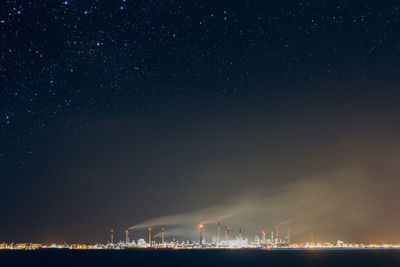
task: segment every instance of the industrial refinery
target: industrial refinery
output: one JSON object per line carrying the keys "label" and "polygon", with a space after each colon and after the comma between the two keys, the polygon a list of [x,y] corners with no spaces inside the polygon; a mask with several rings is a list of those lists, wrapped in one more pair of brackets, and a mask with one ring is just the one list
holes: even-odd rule
{"label": "industrial refinery", "polygon": [[[116,241],[115,236],[117,232],[113,229],[109,229],[109,240],[103,244],[89,244],[85,243],[61,244],[19,243],[0,243],[0,250],[8,249],[13,250],[61,249],[84,250],[103,250],[107,249],[112,250],[137,249],[263,249],[268,250],[281,249],[400,249],[400,244],[388,244],[384,243],[374,244],[349,243],[339,240],[332,242],[314,242],[312,233],[311,240],[303,242],[291,242],[291,229],[281,229],[280,225],[276,225],[273,230],[269,232],[262,230],[251,239],[242,235],[242,228],[238,228],[235,232],[229,225],[223,225],[221,221],[217,221],[215,225],[207,224],[209,225],[201,224],[197,225],[197,230],[198,238],[194,240],[179,240],[175,238],[166,238],[168,232],[165,227],[149,227],[146,229],[136,229],[137,231],[127,228],[124,232],[124,240]],[[138,234],[137,238],[134,233]]]}

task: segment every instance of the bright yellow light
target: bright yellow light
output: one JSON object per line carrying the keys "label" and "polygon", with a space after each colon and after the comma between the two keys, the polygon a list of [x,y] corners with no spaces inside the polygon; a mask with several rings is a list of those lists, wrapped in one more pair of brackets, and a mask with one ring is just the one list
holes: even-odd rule
{"label": "bright yellow light", "polygon": [[200,223],[199,228],[203,228],[203,224],[201,224]]}

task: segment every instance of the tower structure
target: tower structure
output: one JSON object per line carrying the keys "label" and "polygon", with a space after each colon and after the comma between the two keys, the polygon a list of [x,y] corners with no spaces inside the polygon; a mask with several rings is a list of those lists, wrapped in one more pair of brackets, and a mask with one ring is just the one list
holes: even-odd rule
{"label": "tower structure", "polygon": [[262,233],[262,238],[261,243],[264,244],[266,243],[266,232],[264,231],[260,232]]}
{"label": "tower structure", "polygon": [[127,228],[125,231],[125,243],[128,244],[129,244],[129,231]]}
{"label": "tower structure", "polygon": [[217,235],[216,244],[218,247],[220,240],[220,220],[218,220],[217,225]]}
{"label": "tower structure", "polygon": [[114,229],[111,229],[110,232],[110,241],[112,245],[114,242]]}
{"label": "tower structure", "polygon": [[165,228],[161,228],[161,240],[163,245],[165,243],[164,236],[165,232]]}
{"label": "tower structure", "polygon": [[150,226],[148,229],[148,240],[149,246],[152,246],[152,229]]}
{"label": "tower structure", "polygon": [[199,225],[200,235],[200,245],[203,245],[203,228],[204,228],[203,224],[201,224]]}
{"label": "tower structure", "polygon": [[278,244],[280,243],[279,230],[279,224],[278,225],[277,223],[276,228],[275,234],[276,244]]}
{"label": "tower structure", "polygon": [[228,242],[229,240],[229,227],[227,224],[225,227],[225,241]]}

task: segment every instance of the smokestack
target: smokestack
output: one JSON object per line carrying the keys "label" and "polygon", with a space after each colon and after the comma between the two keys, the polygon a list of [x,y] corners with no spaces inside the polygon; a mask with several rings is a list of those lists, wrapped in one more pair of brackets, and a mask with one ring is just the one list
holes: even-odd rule
{"label": "smokestack", "polygon": [[260,232],[262,233],[262,241],[261,239],[262,244],[265,244],[266,242],[266,232],[264,231]]}
{"label": "smokestack", "polygon": [[162,228],[161,231],[162,231],[161,234],[162,243],[163,245],[165,241],[164,240],[164,236],[165,228]]}
{"label": "smokestack", "polygon": [[290,245],[290,229],[288,229],[287,234],[287,244]]}
{"label": "smokestack", "polygon": [[114,242],[114,231],[112,228],[110,231],[110,239],[112,245]]}
{"label": "smokestack", "polygon": [[276,230],[275,234],[276,238],[276,244],[279,244],[280,240],[279,242],[279,225],[280,224],[276,225]]}
{"label": "smokestack", "polygon": [[239,239],[242,240],[242,228],[239,228]]}
{"label": "smokestack", "polygon": [[200,245],[204,244],[203,243],[203,226],[204,228],[203,224],[201,224],[199,225],[200,233]]}
{"label": "smokestack", "polygon": [[125,243],[128,244],[129,244],[129,231],[127,228],[125,231]]}
{"label": "smokestack", "polygon": [[225,239],[227,243],[229,240],[229,227],[227,224],[225,227]]}
{"label": "smokestack", "polygon": [[148,229],[148,241],[151,248],[152,245],[152,234],[151,233],[152,229],[150,226]]}
{"label": "smokestack", "polygon": [[218,219],[217,226],[217,236],[216,245],[218,246],[219,245],[220,237],[220,222]]}

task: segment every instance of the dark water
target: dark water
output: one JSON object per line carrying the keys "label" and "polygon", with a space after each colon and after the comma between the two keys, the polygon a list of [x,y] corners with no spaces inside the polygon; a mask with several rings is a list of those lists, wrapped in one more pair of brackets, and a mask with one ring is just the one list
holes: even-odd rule
{"label": "dark water", "polygon": [[210,267],[217,266],[289,266],[293,267],[298,266],[324,266],[333,267],[342,266],[346,267],[357,266],[363,267],[378,266],[387,266],[400,267],[400,250],[352,250],[302,251],[279,251],[257,250],[141,250],[128,250],[116,251],[111,250],[81,251],[59,250],[41,250],[37,251],[0,251],[0,266],[112,266],[206,266]]}

